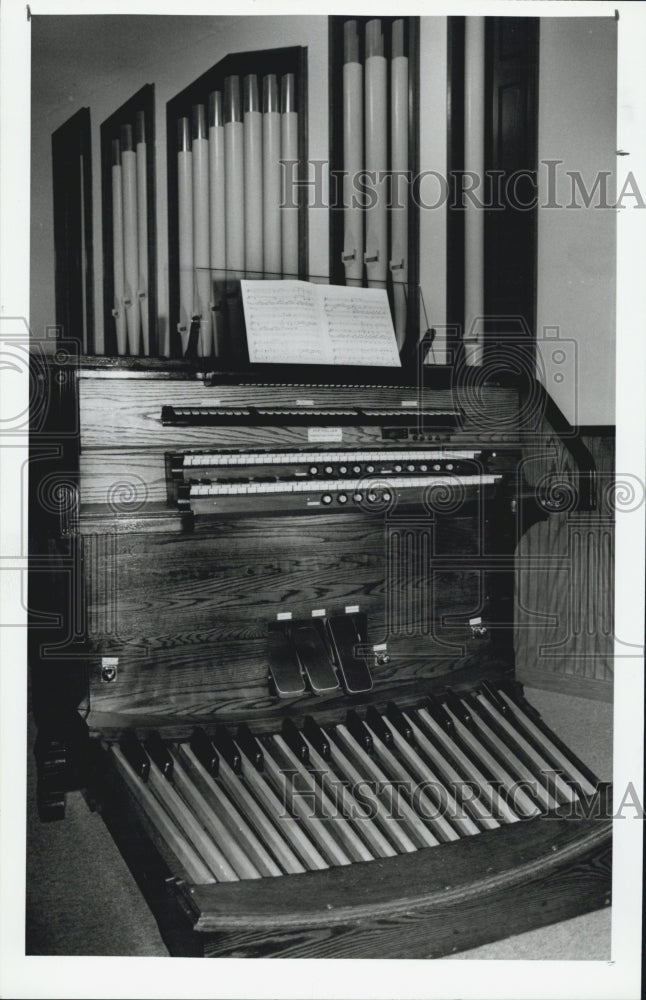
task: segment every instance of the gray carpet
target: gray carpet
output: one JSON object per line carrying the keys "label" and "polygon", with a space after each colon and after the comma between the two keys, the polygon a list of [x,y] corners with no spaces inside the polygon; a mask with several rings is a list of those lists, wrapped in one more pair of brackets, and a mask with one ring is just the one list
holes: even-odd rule
{"label": "gray carpet", "polygon": [[[30,753],[28,795],[26,950],[31,955],[167,956],[155,922],[99,815],[92,813],[79,793],[68,794],[67,816],[63,822],[43,824],[38,821],[35,804],[33,759]],[[456,958],[491,959],[587,959],[602,960],[610,958],[610,910],[606,909],[452,956]],[[602,780],[611,780],[612,706],[530,688],[526,694],[548,723]],[[34,728],[30,721],[29,746],[33,746]]]}

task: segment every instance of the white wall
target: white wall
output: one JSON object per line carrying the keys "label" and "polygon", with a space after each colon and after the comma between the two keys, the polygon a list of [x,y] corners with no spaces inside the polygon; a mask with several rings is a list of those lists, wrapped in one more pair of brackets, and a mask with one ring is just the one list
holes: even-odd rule
{"label": "white wall", "polygon": [[[543,351],[546,386],[572,424],[614,424],[615,340],[615,287],[616,211],[594,207],[596,197],[589,208],[539,208],[538,226],[537,329],[540,343],[542,327],[558,328],[566,359],[560,364],[554,363],[552,344]],[[587,189],[591,191],[597,171],[612,171],[608,184],[608,203],[615,200],[617,69],[616,20],[608,18],[541,18],[540,36],[539,93],[539,160],[562,160],[557,175],[556,204],[565,205],[571,203],[571,182],[565,171],[580,171]],[[539,196],[541,204],[548,200],[546,169],[539,170]]]}

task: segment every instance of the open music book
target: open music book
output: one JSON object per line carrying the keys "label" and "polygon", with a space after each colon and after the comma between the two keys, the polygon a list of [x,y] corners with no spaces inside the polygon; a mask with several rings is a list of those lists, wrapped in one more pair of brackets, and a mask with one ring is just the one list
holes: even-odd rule
{"label": "open music book", "polygon": [[358,288],[330,285],[319,285],[297,280],[242,280],[241,285],[250,362],[294,364],[401,366],[386,289]]}

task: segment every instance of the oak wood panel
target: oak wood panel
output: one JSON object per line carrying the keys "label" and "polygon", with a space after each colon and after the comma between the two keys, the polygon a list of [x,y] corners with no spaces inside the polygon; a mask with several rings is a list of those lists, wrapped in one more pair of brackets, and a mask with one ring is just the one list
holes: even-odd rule
{"label": "oak wood panel", "polygon": [[[220,386],[208,387],[196,382],[162,382],[139,379],[118,380],[81,377],[79,381],[79,399],[81,411],[81,448],[110,446],[117,436],[125,447],[164,446],[173,435],[181,443],[215,440],[214,428],[191,428],[163,427],[160,418],[162,405],[193,406],[219,405],[234,406],[262,405],[277,406],[296,406],[298,400],[311,401],[313,406],[354,406],[357,401],[357,389],[352,387],[294,386]],[[368,406],[400,406],[403,399],[416,400],[416,390],[372,388],[361,389],[361,404]],[[452,407],[450,390],[438,390],[432,395],[435,406]]]}
{"label": "oak wood panel", "polygon": [[147,503],[163,503],[167,500],[164,452],[150,449],[145,451],[129,451],[125,456],[122,450],[107,450],[84,452],[79,456],[79,476],[80,498],[82,504],[104,504],[110,513],[117,513],[124,508],[135,511]]}
{"label": "oak wood panel", "polygon": [[[583,439],[594,458],[597,469],[597,499],[595,510],[552,515],[548,520],[535,524],[522,538],[517,552],[515,657],[518,678],[538,686],[608,700],[612,700],[614,643],[614,551],[613,486],[614,442],[611,436],[588,436]],[[557,476],[566,459],[552,450],[552,460]]]}
{"label": "oak wood panel", "polygon": [[[209,387],[197,382],[138,378],[112,378],[94,377],[92,372],[83,371],[79,377],[80,435],[81,451],[91,448],[136,448],[174,448],[216,445],[219,440],[235,446],[238,439],[213,428],[162,426],[160,408],[164,405],[190,406],[211,405],[236,406],[297,406],[307,412],[297,401],[311,401],[312,406],[357,406],[401,409],[402,401],[419,401],[423,410],[453,410],[457,405],[464,413],[460,429],[473,434],[514,433],[517,423],[514,418],[518,405],[517,391],[491,386],[472,386],[462,389],[425,389],[409,388],[305,385],[301,386],[224,385]],[[281,447],[280,428],[271,428],[267,437],[258,437],[270,447]],[[343,441],[362,440],[352,436],[353,428],[343,428]],[[300,428],[299,439],[307,443],[307,429]],[[366,440],[380,439],[374,429],[370,429]],[[261,432],[261,428],[251,428],[249,441]],[[287,447],[293,439],[289,434],[286,439]]]}
{"label": "oak wood panel", "polygon": [[[143,737],[153,729],[162,730],[168,739],[186,739],[195,724],[209,726],[217,722],[229,723],[250,722],[255,733],[276,732],[287,716],[299,725],[306,714],[314,714],[321,724],[343,722],[348,708],[348,696],[341,689],[328,696],[317,696],[310,693],[290,699],[277,699],[270,695],[266,681],[256,688],[248,687],[234,699],[230,690],[215,699],[207,695],[197,700],[190,690],[179,690],[176,684],[169,693],[160,676],[160,697],[152,704],[126,698],[121,702],[117,693],[113,693],[112,701],[104,711],[107,700],[90,707],[86,719],[91,734],[109,739],[118,739],[126,728]],[[391,666],[390,673],[381,667],[375,671],[375,684],[373,690],[361,698],[361,706],[372,704],[383,708],[387,701],[394,699],[401,708],[418,707],[426,696],[446,689],[447,685],[456,690],[470,690],[485,679],[494,682],[511,677],[509,665],[492,657],[488,647],[474,642],[460,660],[450,657],[426,660],[421,654],[414,658],[396,657],[396,667]]]}
{"label": "oak wood panel", "polygon": [[[269,625],[288,610],[294,618],[310,618],[313,609],[335,614],[357,604],[368,615],[370,643],[388,641],[390,661],[374,670],[375,684],[382,687],[450,667],[476,651],[484,653],[489,641],[474,638],[467,619],[485,613],[487,585],[479,566],[473,516],[444,517],[438,531],[432,518],[426,517],[427,562],[390,552],[390,537],[383,519],[368,515],[319,516],[290,519],[256,519],[237,522],[216,522],[201,534],[140,533],[84,536],[87,621],[94,626],[88,633],[92,713],[173,714],[243,713],[268,704]],[[118,679],[113,683],[101,682],[100,656],[119,657]],[[428,616],[412,626],[407,608],[419,605],[420,595],[429,598]],[[96,626],[109,621],[109,630]]]}

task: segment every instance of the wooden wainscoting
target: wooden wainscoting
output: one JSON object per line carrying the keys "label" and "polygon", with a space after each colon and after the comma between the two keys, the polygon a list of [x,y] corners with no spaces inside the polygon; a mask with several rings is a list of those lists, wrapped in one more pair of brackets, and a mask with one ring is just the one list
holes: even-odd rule
{"label": "wooden wainscoting", "polygon": [[517,550],[515,609],[515,643],[516,671],[518,679],[534,686],[604,700],[611,700],[613,687],[614,601],[614,435],[606,433],[585,434],[581,439],[593,456],[597,470],[597,499],[594,511],[556,514],[530,528],[523,536]]}

